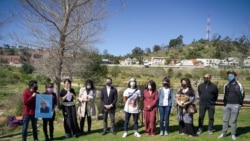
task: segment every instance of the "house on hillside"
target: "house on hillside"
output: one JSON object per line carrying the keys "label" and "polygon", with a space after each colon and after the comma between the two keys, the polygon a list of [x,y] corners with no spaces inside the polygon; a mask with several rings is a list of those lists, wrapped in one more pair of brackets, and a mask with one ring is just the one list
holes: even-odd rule
{"label": "house on hillside", "polygon": [[124,65],[128,65],[137,64],[138,62],[139,61],[135,58],[131,58],[130,57],[126,58],[124,61],[120,61],[121,64]]}
{"label": "house on hillside", "polygon": [[203,66],[207,67],[210,66],[211,67],[219,64],[220,62],[220,60],[218,59],[211,59],[201,58],[197,58],[196,61],[200,61],[203,62]]}
{"label": "house on hillside", "polygon": [[194,64],[192,60],[181,60],[180,65],[181,66],[194,66]]}
{"label": "house on hillside", "polygon": [[151,57],[151,64],[154,65],[165,65],[166,61],[166,58],[164,57]]}
{"label": "house on hillside", "polygon": [[226,58],[222,60],[221,60],[219,65],[222,66],[235,66],[233,67],[238,66],[239,66],[240,62],[240,59],[236,57],[228,57]]}
{"label": "house on hillside", "polygon": [[250,66],[250,56],[249,56],[243,60],[243,65],[246,66]]}

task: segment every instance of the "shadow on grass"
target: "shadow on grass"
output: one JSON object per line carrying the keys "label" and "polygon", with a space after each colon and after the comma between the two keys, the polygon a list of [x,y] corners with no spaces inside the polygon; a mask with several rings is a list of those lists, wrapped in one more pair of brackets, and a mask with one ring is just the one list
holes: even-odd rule
{"label": "shadow on grass", "polygon": [[250,131],[250,126],[246,126],[244,127],[238,127],[237,130],[237,135],[239,136],[244,134],[248,134]]}
{"label": "shadow on grass", "polygon": [[[0,140],[9,140],[14,138],[18,138],[22,137],[22,132],[17,132],[19,133],[13,133],[1,136],[0,135]],[[29,136],[33,136],[33,132],[32,131],[28,131],[27,134],[27,138]]]}

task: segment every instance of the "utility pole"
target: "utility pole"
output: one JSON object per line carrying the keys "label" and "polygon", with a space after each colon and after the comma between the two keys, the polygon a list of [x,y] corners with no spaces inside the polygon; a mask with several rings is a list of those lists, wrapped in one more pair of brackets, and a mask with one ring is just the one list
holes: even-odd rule
{"label": "utility pole", "polygon": [[209,36],[210,38],[210,16],[208,15],[206,27],[206,40],[209,41],[210,40]]}

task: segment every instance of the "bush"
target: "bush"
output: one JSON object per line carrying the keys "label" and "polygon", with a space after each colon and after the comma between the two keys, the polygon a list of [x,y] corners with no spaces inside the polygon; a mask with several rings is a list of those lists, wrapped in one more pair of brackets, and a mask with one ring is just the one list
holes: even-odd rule
{"label": "bush", "polygon": [[192,78],[192,75],[190,74],[185,74],[184,76],[188,78]]}
{"label": "bush", "polygon": [[246,77],[246,81],[250,81],[250,77],[248,77],[250,76]]}

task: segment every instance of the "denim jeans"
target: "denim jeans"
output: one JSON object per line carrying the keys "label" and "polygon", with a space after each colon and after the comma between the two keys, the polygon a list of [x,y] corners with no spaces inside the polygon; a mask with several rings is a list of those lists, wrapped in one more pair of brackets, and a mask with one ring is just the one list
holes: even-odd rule
{"label": "denim jeans", "polygon": [[35,141],[36,140],[38,139],[37,130],[37,119],[33,116],[24,115],[23,117],[23,121],[22,134],[22,141],[26,141],[27,139],[27,131],[29,123],[30,119],[31,121],[33,133],[33,137]]}
{"label": "denim jeans", "polygon": [[127,133],[128,129],[128,125],[130,118],[131,115],[133,115],[134,125],[134,131],[138,131],[138,125],[139,113],[131,113],[125,112],[125,118],[124,129]]}
{"label": "denim jeans", "polygon": [[[160,118],[160,131],[168,131],[169,125],[169,117],[171,110],[171,106],[159,106]],[[164,119],[165,121],[165,127],[164,124]]]}

